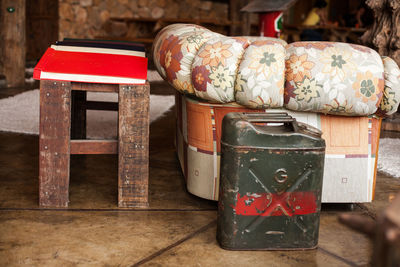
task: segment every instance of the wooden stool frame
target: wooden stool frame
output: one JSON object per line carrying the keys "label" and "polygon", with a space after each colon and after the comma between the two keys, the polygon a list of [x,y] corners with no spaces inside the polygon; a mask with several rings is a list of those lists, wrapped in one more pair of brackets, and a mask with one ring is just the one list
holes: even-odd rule
{"label": "wooden stool frame", "polygon": [[[68,207],[69,195],[70,154],[118,154],[118,206],[126,208],[137,207],[148,207],[148,156],[149,134],[149,94],[150,88],[149,83],[142,85],[125,85],[71,82],[65,81],[40,80],[40,124],[39,147],[39,206],[44,207]],[[118,140],[86,140],[86,109],[118,110]],[[119,96],[118,107],[114,107],[117,103],[86,101],[86,91],[103,92],[117,92]]]}

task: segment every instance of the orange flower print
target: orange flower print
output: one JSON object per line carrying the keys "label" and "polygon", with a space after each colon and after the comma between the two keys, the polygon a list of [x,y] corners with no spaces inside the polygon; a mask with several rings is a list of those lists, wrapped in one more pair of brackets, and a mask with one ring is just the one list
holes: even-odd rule
{"label": "orange flower print", "polygon": [[292,55],[290,56],[289,60],[286,61],[286,80],[289,81],[299,82],[303,81],[304,77],[306,77],[310,78],[311,76],[310,70],[314,67],[314,63],[309,61],[307,61],[307,54],[300,55],[302,56]]}
{"label": "orange flower print", "polygon": [[177,39],[178,37],[171,35],[162,42],[159,52],[159,57],[160,63],[164,68],[165,58],[168,51],[169,51],[168,48],[173,40]]}
{"label": "orange flower print", "polygon": [[367,73],[358,73],[356,77],[356,81],[353,83],[352,87],[356,92],[355,94],[357,98],[361,98],[364,103],[366,103],[369,101],[376,101],[381,95],[383,90],[384,84],[383,80],[373,76],[373,74],[369,71],[365,72]]}
{"label": "orange flower print", "polygon": [[172,58],[171,57],[171,51],[168,50],[165,56],[165,58],[164,62],[165,68],[168,68],[170,66]]}
{"label": "orange flower print", "polygon": [[225,65],[226,59],[232,56],[232,53],[228,50],[231,46],[232,45],[228,44],[223,45],[221,41],[220,41],[213,44],[207,44],[202,52],[197,55],[202,58],[203,58],[202,63],[202,65],[209,65],[213,67],[217,67],[220,62],[224,67]]}
{"label": "orange flower print", "polygon": [[193,87],[191,83],[187,81],[183,81],[178,79],[174,79],[176,80],[173,80],[173,86],[177,89],[185,93],[192,94],[194,93],[194,91]]}
{"label": "orange flower print", "polygon": [[179,44],[179,40],[180,41],[178,37],[172,35],[163,43],[161,48],[160,51],[160,62],[161,66],[165,69],[167,78],[167,80],[171,82],[176,79],[176,74],[180,69],[181,71],[180,62],[181,58],[182,60],[183,55],[181,51],[181,44]]}

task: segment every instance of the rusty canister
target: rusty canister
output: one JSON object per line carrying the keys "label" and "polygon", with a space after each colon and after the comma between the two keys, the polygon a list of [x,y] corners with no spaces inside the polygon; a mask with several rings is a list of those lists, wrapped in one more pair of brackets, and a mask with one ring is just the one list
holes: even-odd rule
{"label": "rusty canister", "polygon": [[325,142],[321,137],[321,131],[311,126],[298,122],[293,118],[285,113],[230,113],[225,116],[222,123],[220,186],[218,213],[217,239],[222,248],[236,250],[312,249],[316,247],[318,242],[319,222],[325,151]]}

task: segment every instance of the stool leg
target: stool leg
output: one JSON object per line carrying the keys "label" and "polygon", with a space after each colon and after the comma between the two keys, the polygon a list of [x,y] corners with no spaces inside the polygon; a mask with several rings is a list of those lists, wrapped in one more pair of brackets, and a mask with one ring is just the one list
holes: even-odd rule
{"label": "stool leg", "polygon": [[68,192],[69,182],[70,156],[70,114],[71,106],[70,102],[71,94],[71,83],[60,81],[48,81],[42,80],[40,83],[40,116],[39,157],[39,206],[67,207],[69,200]]}
{"label": "stool leg", "polygon": [[118,187],[119,192],[118,197],[118,207],[148,207],[148,166],[149,124],[149,94],[150,88],[148,83],[144,85],[120,85],[119,90],[119,154],[119,165],[118,174],[119,178]]}

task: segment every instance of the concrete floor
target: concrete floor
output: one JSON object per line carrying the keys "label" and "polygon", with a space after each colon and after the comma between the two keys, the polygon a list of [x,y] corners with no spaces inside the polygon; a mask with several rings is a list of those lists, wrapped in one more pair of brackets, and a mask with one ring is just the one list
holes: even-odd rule
{"label": "concrete floor", "polygon": [[[117,209],[117,157],[112,155],[84,156],[73,156],[71,160],[70,205],[68,209],[39,209],[38,204],[38,136],[33,136],[0,132],[0,266],[193,266],[229,266],[234,264],[244,266],[365,266],[369,264],[373,244],[366,237],[347,228],[337,221],[338,213],[349,212],[349,205],[323,205],[320,228],[319,245],[317,249],[304,251],[229,251],[221,249],[216,240],[216,203],[195,197],[186,191],[183,177],[173,148],[174,128],[174,111],[170,111],[166,116],[154,122],[150,128],[150,208],[142,210]],[[387,204],[390,197],[400,190],[400,181],[378,172],[376,195],[376,200],[368,204],[355,204],[353,212],[366,214],[374,219]],[[0,98],[10,96],[24,90],[20,88],[0,89]],[[152,93],[171,93],[171,89],[165,90],[166,84],[153,84]]]}

